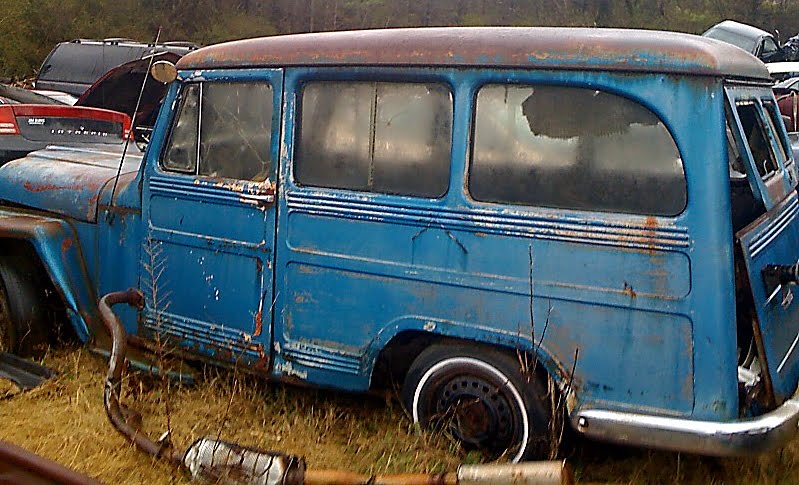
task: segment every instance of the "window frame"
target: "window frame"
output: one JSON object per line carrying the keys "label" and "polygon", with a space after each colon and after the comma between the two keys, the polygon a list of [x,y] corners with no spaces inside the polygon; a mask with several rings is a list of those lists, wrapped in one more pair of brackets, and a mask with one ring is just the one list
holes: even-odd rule
{"label": "window frame", "polygon": [[[202,82],[192,82],[190,83],[184,83],[180,86],[174,102],[174,106],[168,132],[164,140],[158,159],[157,166],[160,172],[170,174],[197,175],[199,164],[199,139],[201,123],[201,114]],[[183,107],[186,100],[185,95],[191,86],[198,86],[197,123],[195,127],[196,139],[196,147],[194,155],[194,162],[192,171],[169,168],[165,166],[165,160],[168,152],[172,145],[175,129],[180,119]]]}
{"label": "window frame", "polygon": [[[282,142],[281,137],[283,88],[282,83],[282,69],[237,69],[235,70],[213,71],[203,72],[201,77],[187,76],[183,73],[179,73],[179,85],[174,99],[169,122],[169,127],[159,151],[155,166],[158,172],[165,175],[172,175],[189,176],[202,181],[228,180],[249,185],[261,185],[273,179],[278,170],[279,158],[279,147]],[[203,86],[207,83],[221,84],[228,83],[260,83],[268,85],[271,91],[272,115],[270,122],[270,141],[268,151],[272,159],[269,171],[270,175],[262,182],[245,179],[238,179],[227,177],[215,177],[199,174],[200,160],[202,120],[202,104]],[[193,171],[182,171],[168,168],[164,166],[164,161],[173,139],[174,129],[180,118],[180,107],[187,87],[198,85],[199,95],[197,110],[198,121],[196,129],[197,146]]]}
{"label": "window frame", "polygon": [[[750,184],[756,197],[765,204],[766,210],[769,210],[777,204],[793,189],[787,186],[793,183],[793,179],[787,184],[786,175],[792,179],[792,171],[787,169],[778,155],[777,149],[764,117],[766,114],[762,106],[761,99],[763,95],[762,87],[752,87],[728,82],[724,87],[724,101],[732,114],[734,136],[744,158],[749,171],[755,170],[750,177]],[[744,137],[744,133],[737,107],[742,102],[753,103],[757,107],[755,111],[762,128],[765,130],[770,149],[777,160],[779,170],[770,173],[768,177],[761,177],[755,165],[754,158],[748,142]],[[775,172],[781,176],[774,176]],[[786,166],[792,169],[793,165]]]}
{"label": "window frame", "polygon": [[[765,182],[771,180],[775,175],[780,173],[783,167],[779,155],[779,150],[774,144],[774,140],[773,136],[770,132],[769,123],[764,115],[766,115],[759,98],[735,100],[733,107],[742,133],[744,134],[739,108],[751,106],[753,107],[756,122],[766,143],[765,147],[768,151],[770,157],[776,168],[762,175],[757,171],[759,177]],[[756,162],[754,155],[748,139],[743,139],[751,161]],[[759,167],[755,166],[756,170]]]}
{"label": "window frame", "polygon": [[[453,80],[455,69],[428,69],[423,72],[415,69],[395,68],[370,68],[358,67],[345,71],[332,70],[326,67],[303,68],[292,73],[295,80],[293,84],[293,126],[289,148],[290,158],[288,165],[288,177],[292,185],[303,190],[314,189],[373,197],[391,197],[408,198],[414,200],[442,203],[450,197],[453,192],[453,178],[454,170],[457,166],[454,162],[456,154],[456,128],[458,103],[456,86]],[[332,187],[302,183],[298,180],[296,168],[301,138],[303,97],[306,85],[314,83],[343,83],[341,82],[364,83],[381,83],[405,85],[438,85],[446,89],[450,102],[450,118],[449,155],[446,162],[446,184],[444,192],[434,197],[351,188]]]}
{"label": "window frame", "polygon": [[[682,149],[670,126],[661,114],[644,100],[633,97],[626,92],[615,89],[608,85],[579,82],[554,82],[550,80],[537,78],[510,80],[490,76],[474,86],[472,94],[470,118],[468,130],[468,147],[463,186],[464,193],[468,200],[476,204],[487,206],[503,206],[521,208],[532,210],[539,209],[607,214],[617,214],[622,216],[641,217],[676,218],[684,214],[689,205],[689,183]],[[680,210],[670,214],[655,214],[640,212],[623,211],[600,208],[579,208],[559,206],[554,205],[528,204],[517,202],[502,202],[481,200],[474,197],[471,191],[471,178],[474,159],[474,153],[476,138],[476,124],[478,96],[483,88],[492,85],[499,85],[523,87],[552,87],[571,88],[597,91],[620,98],[624,99],[648,111],[662,124],[677,151],[680,161],[684,191],[684,202]]]}

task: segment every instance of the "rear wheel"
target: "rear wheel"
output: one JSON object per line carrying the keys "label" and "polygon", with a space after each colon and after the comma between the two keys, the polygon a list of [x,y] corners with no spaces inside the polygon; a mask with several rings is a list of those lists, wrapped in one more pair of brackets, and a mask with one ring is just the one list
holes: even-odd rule
{"label": "rear wheel", "polygon": [[417,423],[423,426],[433,426],[446,429],[468,449],[480,449],[494,459],[505,454],[513,463],[523,460],[548,458],[550,452],[549,427],[551,414],[545,387],[536,376],[522,376],[519,362],[508,354],[482,347],[459,345],[435,345],[425,350],[411,365],[403,386],[403,401]]}
{"label": "rear wheel", "polygon": [[40,276],[31,262],[15,260],[6,254],[0,257],[0,350],[26,356],[34,354],[37,348],[47,343],[46,330],[48,312],[45,300],[45,293]]}

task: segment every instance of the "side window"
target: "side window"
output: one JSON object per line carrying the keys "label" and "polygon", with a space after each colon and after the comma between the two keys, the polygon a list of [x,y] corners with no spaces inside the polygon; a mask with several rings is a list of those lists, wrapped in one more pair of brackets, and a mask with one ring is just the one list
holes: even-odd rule
{"label": "side window", "polygon": [[273,108],[272,86],[262,82],[251,82],[219,83],[208,82],[186,86],[181,97],[180,106],[161,165],[164,170],[215,178],[226,178],[262,182],[267,178],[271,167],[271,131]]}
{"label": "side window", "polygon": [[736,103],[736,107],[743,131],[744,136],[752,154],[759,175],[764,178],[778,170],[778,165],[764,126],[754,102],[748,101]]}
{"label": "side window", "polygon": [[767,115],[767,121],[771,132],[776,139],[777,145],[783,160],[787,162],[790,157],[789,152],[781,135],[781,132],[778,128],[780,125],[777,118],[781,116],[775,104],[771,101],[762,101],[763,107]]}
{"label": "side window", "polygon": [[175,121],[173,124],[168,144],[162,162],[162,166],[165,170],[186,173],[195,173],[198,150],[199,112],[199,96],[200,88],[198,84],[192,84],[184,87],[180,99]]}
{"label": "side window", "polygon": [[469,177],[469,189],[473,198],[480,201],[653,215],[676,215],[684,209],[687,199],[687,190],[682,161],[677,146],[664,124],[648,109],[626,98],[591,89],[548,86],[488,85],[480,89],[477,96],[472,155]]}
{"label": "side window", "polygon": [[779,50],[774,40],[770,38],[765,38],[762,45],[761,55],[768,55],[776,53]]}
{"label": "side window", "polygon": [[298,184],[304,185],[433,198],[442,196],[448,189],[451,146],[452,114],[452,97],[448,87],[439,84],[372,82],[309,82],[302,88],[300,126],[294,165],[294,177]]}
{"label": "side window", "polygon": [[730,179],[733,181],[746,181],[746,172],[742,156],[741,156],[730,125],[730,117],[728,116],[725,124],[726,128],[727,150],[730,174]]}

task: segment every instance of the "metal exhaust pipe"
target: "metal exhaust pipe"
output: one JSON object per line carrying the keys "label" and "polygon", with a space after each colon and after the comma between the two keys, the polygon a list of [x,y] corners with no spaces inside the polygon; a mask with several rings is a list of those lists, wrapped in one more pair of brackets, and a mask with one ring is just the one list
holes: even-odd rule
{"label": "metal exhaust pipe", "polygon": [[143,308],[144,300],[143,294],[134,288],[126,291],[110,293],[102,297],[99,303],[100,312],[113,341],[104,391],[104,400],[107,416],[116,429],[139,449],[158,458],[167,460],[185,469],[195,479],[204,479],[216,484],[237,485],[508,485],[571,485],[573,481],[572,473],[565,461],[548,461],[511,464],[461,465],[456,472],[425,474],[368,475],[338,470],[306,470],[304,458],[283,453],[242,446],[212,438],[197,439],[183,454],[173,450],[167,434],[155,442],[126,422],[119,401],[126,350],[127,335],[120,321],[110,308],[114,305],[124,303],[139,309]]}

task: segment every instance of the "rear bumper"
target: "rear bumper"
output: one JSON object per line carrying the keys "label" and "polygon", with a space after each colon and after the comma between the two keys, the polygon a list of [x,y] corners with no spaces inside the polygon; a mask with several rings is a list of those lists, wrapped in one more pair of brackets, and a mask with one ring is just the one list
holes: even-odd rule
{"label": "rear bumper", "polygon": [[574,412],[570,418],[574,429],[591,438],[625,444],[707,455],[730,456],[760,453],[779,447],[795,436],[799,425],[799,388],[793,396],[771,412],[752,418],[726,422],[702,421],[596,409],[587,409]]}

